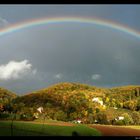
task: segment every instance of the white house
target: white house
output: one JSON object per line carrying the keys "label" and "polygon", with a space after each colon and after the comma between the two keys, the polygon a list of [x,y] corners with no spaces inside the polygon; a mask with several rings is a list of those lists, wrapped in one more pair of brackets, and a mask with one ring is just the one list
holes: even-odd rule
{"label": "white house", "polygon": [[77,120],[77,123],[81,123],[81,120]]}
{"label": "white house", "polygon": [[81,123],[82,121],[78,119],[79,120],[74,120],[73,123]]}
{"label": "white house", "polygon": [[97,98],[93,98],[92,101],[98,102],[100,100]]}
{"label": "white house", "polygon": [[97,123],[99,121],[96,120],[93,122]]}
{"label": "white house", "polygon": [[92,101],[95,102],[96,102],[103,106],[103,101],[99,100],[99,98],[97,97],[95,98],[93,98]]}
{"label": "white house", "polygon": [[41,114],[43,111],[43,107],[39,107],[38,109],[37,107],[37,112],[38,110]]}
{"label": "white house", "polygon": [[39,114],[38,113],[34,113],[33,115],[36,119],[40,117],[38,116]]}
{"label": "white house", "polygon": [[120,120],[124,120],[124,117],[120,116],[117,118]]}
{"label": "white house", "polygon": [[118,120],[124,120],[124,117],[122,116],[117,117],[119,118],[115,118],[116,122]]}

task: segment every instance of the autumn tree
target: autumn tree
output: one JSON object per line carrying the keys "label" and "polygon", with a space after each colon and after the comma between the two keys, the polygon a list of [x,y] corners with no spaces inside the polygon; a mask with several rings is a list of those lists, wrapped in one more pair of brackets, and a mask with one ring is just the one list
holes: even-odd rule
{"label": "autumn tree", "polygon": [[140,122],[140,113],[136,111],[135,110],[132,114],[132,118],[134,122],[135,126],[137,123],[139,126]]}
{"label": "autumn tree", "polygon": [[137,101],[137,110],[140,110],[140,97]]}
{"label": "autumn tree", "polygon": [[54,118],[57,120],[66,121],[67,117],[67,114],[64,112],[60,110],[61,111],[57,111],[54,115]]}
{"label": "autumn tree", "polygon": [[4,109],[3,104],[0,104],[0,114]]}
{"label": "autumn tree", "polygon": [[131,116],[127,113],[123,113],[122,116],[124,117],[124,121],[123,119],[125,125],[133,124],[133,120]]}
{"label": "autumn tree", "polygon": [[130,100],[132,101],[128,101],[124,102],[124,108],[125,108],[129,109],[133,111],[136,110],[137,106],[137,100]]}
{"label": "autumn tree", "polygon": [[107,117],[107,116],[105,112],[100,112],[96,114],[97,117],[97,121],[102,124],[108,124]]}

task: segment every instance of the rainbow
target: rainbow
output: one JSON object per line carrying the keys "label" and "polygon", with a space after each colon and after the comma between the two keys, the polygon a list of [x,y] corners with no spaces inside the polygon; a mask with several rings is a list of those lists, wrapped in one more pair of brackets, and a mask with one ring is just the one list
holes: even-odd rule
{"label": "rainbow", "polygon": [[0,36],[7,35],[5,34],[13,33],[20,30],[27,28],[30,28],[36,26],[51,24],[60,23],[68,23],[72,22],[77,23],[84,23],[96,25],[105,27],[110,28],[126,33],[135,37],[140,38],[140,32],[137,31],[125,25],[120,24],[115,22],[103,19],[95,18],[97,17],[91,18],[75,17],[58,17],[54,18],[47,18],[33,19],[28,21],[17,23],[19,24],[14,24],[5,28],[1,29],[0,32]]}

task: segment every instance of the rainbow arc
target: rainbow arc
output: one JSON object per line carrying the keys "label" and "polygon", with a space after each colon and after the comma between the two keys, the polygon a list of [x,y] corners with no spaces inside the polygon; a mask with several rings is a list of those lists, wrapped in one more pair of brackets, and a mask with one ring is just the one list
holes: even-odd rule
{"label": "rainbow arc", "polygon": [[92,24],[105,27],[115,29],[113,30],[117,30],[123,32],[124,32],[135,37],[140,38],[140,32],[137,31],[125,25],[122,25],[122,24],[107,20],[103,19],[95,18],[91,18],[75,17],[58,17],[54,18],[47,18],[33,19],[28,21],[20,22],[20,23],[9,26],[0,30],[0,36],[2,36],[10,33],[14,33],[16,31],[21,30],[26,28],[30,28],[36,26],[51,24],[60,23],[71,23],[69,22],[78,23],[83,23]]}

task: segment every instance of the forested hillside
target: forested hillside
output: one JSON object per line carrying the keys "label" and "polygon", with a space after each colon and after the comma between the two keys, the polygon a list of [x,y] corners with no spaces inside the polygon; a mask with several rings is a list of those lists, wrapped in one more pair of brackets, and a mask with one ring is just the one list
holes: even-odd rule
{"label": "forested hillside", "polygon": [[[84,123],[90,123],[113,124],[140,124],[140,86],[127,86],[111,88],[110,89],[91,86],[85,84],[75,83],[60,83],[43,89],[26,94],[22,96],[18,96],[12,100],[12,104],[11,104],[13,111],[19,114],[25,114],[31,117],[37,112],[37,107],[43,107],[43,113],[46,119],[50,119],[66,121],[73,121],[79,119]],[[43,115],[39,113],[37,118],[42,119]],[[123,117],[123,119],[119,121],[118,117]]]}

